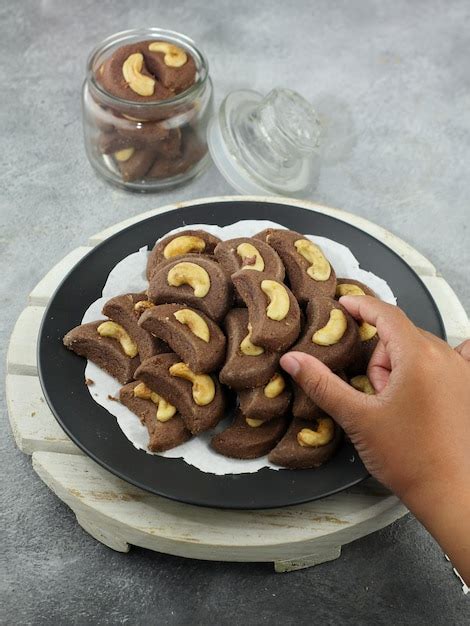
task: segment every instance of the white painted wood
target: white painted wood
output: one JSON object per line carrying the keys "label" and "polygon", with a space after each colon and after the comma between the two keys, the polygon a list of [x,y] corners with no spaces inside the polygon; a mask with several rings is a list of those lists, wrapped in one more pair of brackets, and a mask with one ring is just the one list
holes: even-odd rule
{"label": "white painted wood", "polygon": [[31,454],[35,451],[54,451],[58,453],[81,453],[61,428],[50,410],[43,396],[39,380],[36,376],[27,376],[8,374],[6,378],[6,397],[11,426],[18,448],[27,454]]}
{"label": "white painted wood", "polygon": [[[228,511],[186,505],[148,494],[111,475],[87,457],[36,451],[33,455],[33,467],[45,483],[74,510],[81,525],[99,540],[115,549],[125,551],[130,544],[181,556],[210,560],[245,561],[275,561],[280,572],[339,557],[339,547],[388,524],[407,512],[395,496],[388,494],[372,480],[353,490],[301,506],[262,511]],[[345,508],[345,497],[350,506]]]}
{"label": "white painted wood", "polygon": [[7,356],[7,361],[8,373],[15,374],[29,375],[33,376],[37,374],[37,369],[36,346],[39,329],[44,311],[43,307],[31,306],[23,310],[16,323],[11,336]]}
{"label": "white painted wood", "polygon": [[116,233],[133,224],[155,215],[188,206],[218,202],[258,201],[279,204],[293,205],[326,214],[353,225],[373,236],[392,249],[422,276],[432,276],[436,274],[436,269],[424,256],[398,237],[385,229],[357,215],[341,210],[328,207],[304,200],[289,198],[254,196],[224,196],[222,197],[212,197],[176,203],[154,209],[127,219],[104,230],[91,237],[89,241],[89,245],[96,245]]}
{"label": "white painted wood", "polygon": [[470,325],[468,316],[466,312],[455,293],[448,283],[441,277],[421,276],[421,278],[430,292],[437,305],[443,319],[449,345],[454,347],[463,341],[470,338]]}
{"label": "white painted wood", "polygon": [[279,560],[274,562],[274,568],[277,573],[282,573],[294,571],[301,569],[303,569],[334,560],[340,557],[341,553],[341,545],[332,545],[322,548],[317,548],[315,555],[305,556],[298,559],[284,560]]}
{"label": "white painted wood", "polygon": [[29,296],[29,301],[30,305],[43,306],[47,304],[55,290],[76,263],[82,259],[92,248],[88,246],[83,246],[75,249],[54,266],[33,289]]}
{"label": "white painted wood", "polygon": [[[7,400],[11,424],[18,447],[33,456],[33,466],[45,483],[74,510],[80,525],[97,540],[118,551],[127,551],[132,544],[171,554],[204,559],[244,561],[274,561],[276,571],[291,571],[339,557],[342,545],[385,526],[403,515],[406,510],[396,497],[370,479],[350,490],[307,505],[267,511],[228,511],[200,508],[169,501],[142,491],[113,476],[81,453],[61,430],[43,399],[36,370],[36,342],[44,308],[62,279],[90,248],[82,247],[73,251],[52,269],[31,293],[31,305],[22,312],[13,331],[7,357]],[[379,239],[395,251],[418,272],[438,304],[452,345],[462,342],[469,334],[468,318],[455,294],[443,279],[438,277],[432,264],[409,246],[388,232],[362,218],[334,209],[296,200],[237,196],[228,198],[211,198],[163,207],[126,220],[90,238],[92,246],[129,225],[149,216],[186,205],[220,201],[259,200],[298,205],[330,215],[355,225]]]}

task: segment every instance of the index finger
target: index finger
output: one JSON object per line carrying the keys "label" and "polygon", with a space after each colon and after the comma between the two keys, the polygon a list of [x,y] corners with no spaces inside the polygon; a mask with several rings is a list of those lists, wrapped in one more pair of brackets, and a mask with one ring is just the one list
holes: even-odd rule
{"label": "index finger", "polygon": [[381,340],[386,350],[391,341],[398,345],[408,341],[417,330],[413,324],[401,309],[394,305],[389,304],[371,296],[342,296],[339,301],[354,318],[363,320],[375,326]]}

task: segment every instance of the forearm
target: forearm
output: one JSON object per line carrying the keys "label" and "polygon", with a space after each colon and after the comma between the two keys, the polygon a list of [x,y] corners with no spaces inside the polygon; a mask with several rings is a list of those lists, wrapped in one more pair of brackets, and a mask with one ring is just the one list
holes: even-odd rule
{"label": "forearm", "polygon": [[414,515],[426,528],[442,548],[467,584],[470,584],[470,483],[464,479],[470,475],[463,471],[458,479],[434,481],[410,494],[403,497],[403,501]]}

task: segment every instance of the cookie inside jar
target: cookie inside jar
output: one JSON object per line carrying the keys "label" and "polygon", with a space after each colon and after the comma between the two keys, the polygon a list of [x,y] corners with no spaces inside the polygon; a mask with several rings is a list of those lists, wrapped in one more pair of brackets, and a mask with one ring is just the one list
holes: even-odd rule
{"label": "cookie inside jar", "polygon": [[83,92],[83,107],[85,142],[88,157],[93,167],[110,182],[122,187],[138,191],[153,191],[183,183],[203,172],[210,160],[206,140],[207,125],[213,111],[212,88],[206,59],[195,43],[184,35],[160,29],[129,30],[112,36],[100,44],[91,55],[88,64],[88,73]]}

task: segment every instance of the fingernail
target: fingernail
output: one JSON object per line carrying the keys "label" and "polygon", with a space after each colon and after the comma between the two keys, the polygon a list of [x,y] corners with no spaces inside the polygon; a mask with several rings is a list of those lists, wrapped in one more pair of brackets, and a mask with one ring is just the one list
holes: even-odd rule
{"label": "fingernail", "polygon": [[291,376],[296,377],[300,369],[300,364],[298,360],[291,354],[286,354],[281,359],[281,365],[285,371],[287,371]]}

